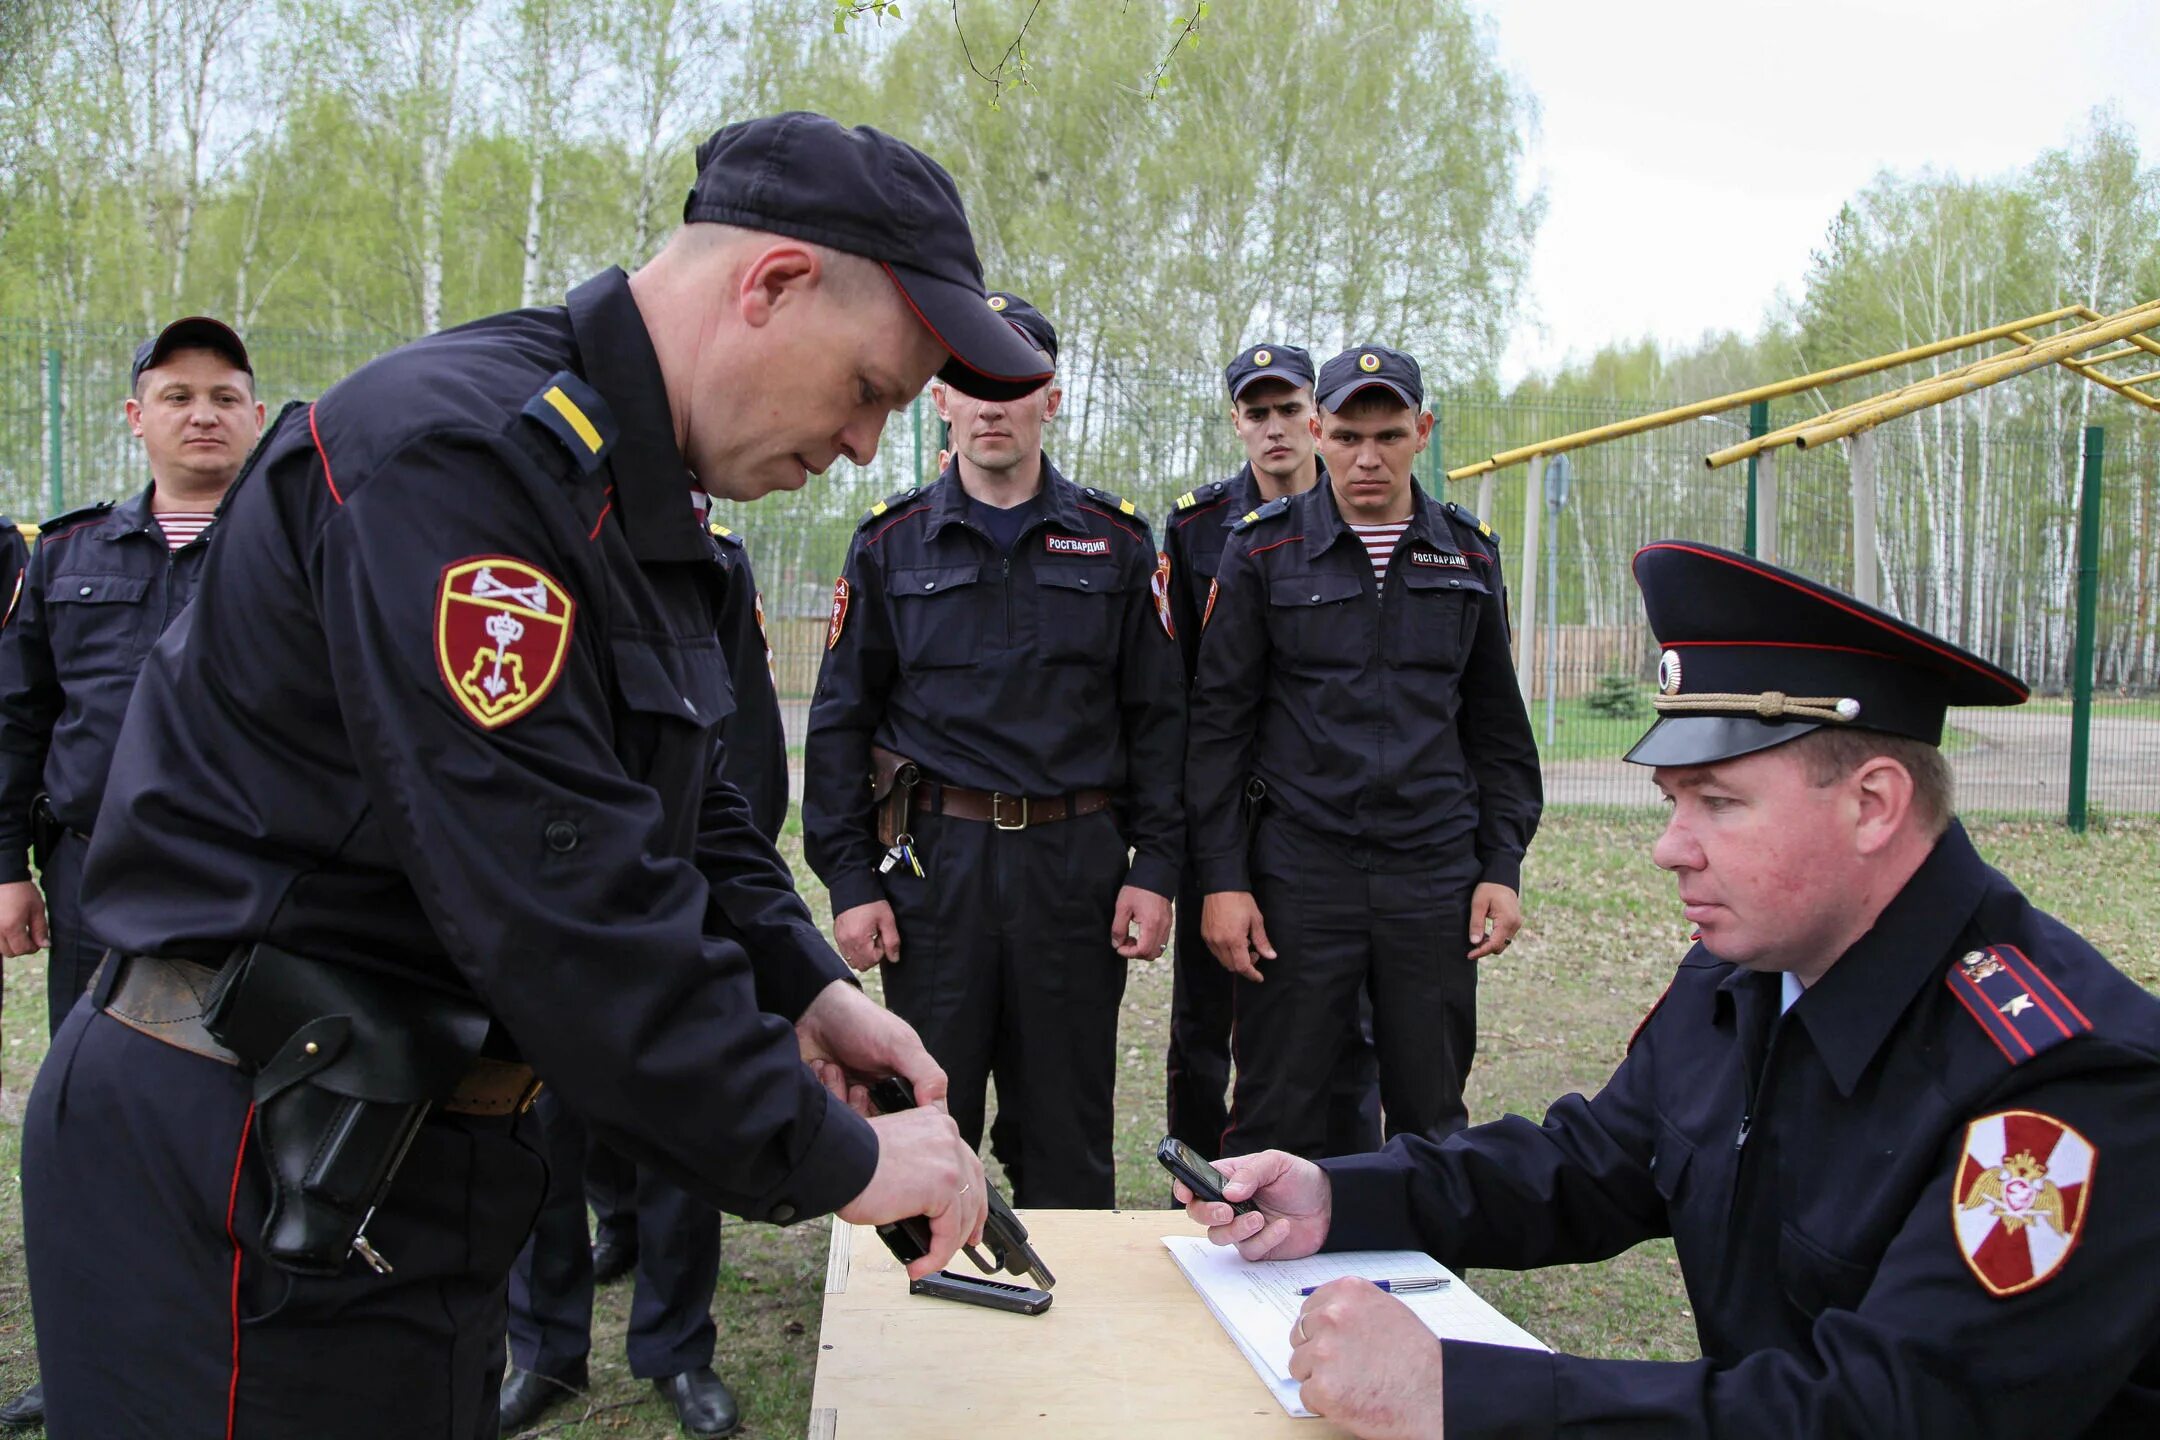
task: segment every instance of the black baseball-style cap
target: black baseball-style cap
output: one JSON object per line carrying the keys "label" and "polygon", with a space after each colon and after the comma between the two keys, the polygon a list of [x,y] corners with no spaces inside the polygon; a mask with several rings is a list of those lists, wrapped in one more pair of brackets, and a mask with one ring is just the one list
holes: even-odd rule
{"label": "black baseball-style cap", "polygon": [[1279,380],[1298,388],[1310,389],[1314,386],[1315,373],[1309,352],[1296,346],[1264,342],[1240,352],[1224,369],[1224,378],[1232,402],[1239,400],[1247,386],[1262,380]]}
{"label": "black baseball-style cap", "polygon": [[1005,400],[1029,393],[1051,377],[1032,346],[987,305],[982,270],[957,187],[946,171],[918,149],[867,126],[849,128],[813,112],[792,112],[735,123],[716,132],[697,149],[698,175],[685,202],[683,221],[735,225],[804,240],[877,261],[917,316],[952,356],[939,377],[964,393]]}
{"label": "black baseball-style cap", "polygon": [[209,349],[225,356],[238,368],[253,377],[251,361],[243,342],[234,330],[222,322],[206,316],[189,316],[171,322],[153,338],[143,341],[136,350],[131,371],[131,385],[138,381],[144,371],[162,363],[175,351],[190,348]]}
{"label": "black baseball-style cap", "polygon": [[1339,410],[1349,398],[1365,388],[1377,386],[1390,392],[1415,411],[1423,408],[1422,373],[1417,361],[1410,354],[1381,345],[1370,344],[1349,348],[1327,361],[1320,369],[1315,398],[1320,408],[1331,413]]}
{"label": "black baseball-style cap", "polygon": [[987,307],[1000,316],[1034,346],[1055,361],[1058,354],[1058,337],[1054,325],[1035,307],[1019,296],[1006,291],[991,291],[987,297]]}
{"label": "black baseball-style cap", "polygon": [[1947,706],[2023,704],[2030,691],[2016,676],[1905,621],[1790,571],[1712,545],[1668,539],[1647,545],[1634,556],[1633,568],[1652,630],[1662,648],[1655,705],[1660,717],[1624,758],[1645,766],[1696,765],[1753,753],[1827,726],[1872,730],[1940,744]]}

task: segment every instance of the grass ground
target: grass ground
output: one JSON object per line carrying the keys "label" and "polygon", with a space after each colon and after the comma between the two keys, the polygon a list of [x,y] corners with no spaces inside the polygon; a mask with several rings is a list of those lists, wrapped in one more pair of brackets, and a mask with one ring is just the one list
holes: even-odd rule
{"label": "grass ground", "polygon": [[[1526,868],[1528,926],[1521,941],[1483,971],[1481,1048],[1470,1094],[1475,1119],[1512,1111],[1537,1116],[1558,1093],[1595,1087],[1615,1064],[1636,1021],[1659,994],[1685,941],[1668,882],[1646,860],[1657,817],[1645,813],[1549,816]],[[716,1315],[720,1328],[718,1368],[745,1402],[746,1434],[763,1440],[804,1435],[817,1339],[826,1230],[820,1222],[779,1230],[728,1221]],[[2149,989],[2160,990],[2159,821],[2113,823],[2081,839],[2042,822],[1987,824],[1974,831],[1981,850],[2043,905],[2076,927]],[[1683,1358],[1696,1354],[1692,1322],[1670,1245],[1648,1244],[1607,1263],[1516,1275],[1481,1271],[1471,1279],[1501,1309],[1561,1350],[1620,1358]],[[23,1276],[15,1175],[21,1105],[43,1050],[42,967],[33,960],[10,967],[0,1021],[0,1176],[0,1387],[7,1394],[34,1374],[33,1340]],[[1152,1208],[1163,1199],[1163,1182],[1150,1156],[1161,1131],[1161,1060],[1167,1036],[1168,966],[1134,966],[1122,1026],[1117,1137],[1121,1204]],[[630,1377],[621,1355],[628,1287],[603,1291],[593,1353],[594,1387],[583,1406],[564,1407],[527,1434],[567,1440],[665,1440],[677,1433],[665,1405]]]}

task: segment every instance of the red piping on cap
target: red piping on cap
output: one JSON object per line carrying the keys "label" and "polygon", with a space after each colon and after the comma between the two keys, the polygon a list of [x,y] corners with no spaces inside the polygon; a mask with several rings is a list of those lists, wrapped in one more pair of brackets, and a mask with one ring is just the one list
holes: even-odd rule
{"label": "red piping on cap", "polygon": [[1017,384],[1029,380],[1046,381],[1054,376],[1055,370],[1008,376],[985,370],[963,357],[927,317],[908,292],[889,263],[880,261],[880,266],[888,275],[910,310],[954,360],[973,373],[994,381]]}
{"label": "red piping on cap", "polygon": [[1933,652],[2011,691],[2021,702],[2030,698],[2030,689],[2021,683],[2005,684],[2004,679],[1973,659],[1934,642],[1921,634],[1909,634],[1885,623],[1883,618],[1845,603],[1831,595],[1808,588],[1785,576],[1728,556],[1689,545],[1656,541],[1636,551],[1636,559],[1653,550],[1670,550],[1693,555],[1738,568],[1794,590]]}

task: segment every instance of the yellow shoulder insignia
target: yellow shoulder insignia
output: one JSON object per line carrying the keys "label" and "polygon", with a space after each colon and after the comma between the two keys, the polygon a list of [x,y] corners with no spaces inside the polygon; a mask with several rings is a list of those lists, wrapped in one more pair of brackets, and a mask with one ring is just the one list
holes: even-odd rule
{"label": "yellow shoulder insignia", "polygon": [[921,492],[921,486],[916,486],[895,494],[875,503],[858,523],[858,528],[878,519],[888,513],[896,506],[915,498]]}
{"label": "yellow shoulder insignia", "polygon": [[1174,504],[1174,508],[1181,511],[1193,507],[1197,502],[1196,492],[1189,491],[1178,497]]}
{"label": "yellow shoulder insignia", "polygon": [[536,421],[562,443],[582,470],[589,474],[600,468],[606,453],[621,433],[609,407],[597,391],[571,371],[565,370],[553,374],[523,408],[521,414]]}

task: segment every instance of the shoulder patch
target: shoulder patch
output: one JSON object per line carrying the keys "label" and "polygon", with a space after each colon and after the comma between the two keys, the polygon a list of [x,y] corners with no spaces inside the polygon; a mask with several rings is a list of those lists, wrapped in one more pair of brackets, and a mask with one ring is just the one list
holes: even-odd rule
{"label": "shoulder patch", "polygon": [[1273,519],[1287,512],[1291,505],[1293,496],[1281,496],[1263,504],[1239,518],[1231,527],[1233,533],[1242,533],[1248,529]]}
{"label": "shoulder patch", "polygon": [[1097,501],[1112,509],[1121,516],[1132,517],[1138,513],[1133,503],[1112,493],[1095,488],[1083,486],[1080,492],[1089,498]]}
{"label": "shoulder patch", "polygon": [[876,503],[866,512],[858,523],[858,529],[884,516],[896,507],[920,495],[922,487],[914,486],[890,496]]}
{"label": "shoulder patch", "polygon": [[1228,481],[1218,480],[1189,491],[1178,497],[1173,506],[1173,512],[1186,512],[1217,501],[1223,498],[1228,488]]}
{"label": "shoulder patch", "polygon": [[1983,1116],[1968,1123],[1951,1196],[1951,1224],[1957,1244],[1974,1276],[1994,1297],[2010,1297],[2032,1289],[2056,1275],[2078,1240],[2087,1214],[2097,1158],[2097,1148],[2075,1129],[2050,1115],[2028,1110],[2008,1110]]}
{"label": "shoulder patch", "polygon": [[1485,539],[1497,545],[1499,538],[1489,525],[1463,507],[1453,502],[1443,502],[1444,508],[1453,520]]}
{"label": "shoulder patch", "polygon": [[599,468],[608,450],[619,437],[620,429],[603,397],[582,379],[567,369],[553,374],[523,408],[522,414],[537,421],[563,444],[587,475]]}
{"label": "shoulder patch", "polygon": [[2011,1065],[2021,1064],[2068,1040],[2092,1030],[2091,1020],[2016,946],[1996,945],[1967,952],[1951,966],[1944,980],[1952,994]]}
{"label": "shoulder patch", "polygon": [[496,730],[532,710],[555,685],[567,659],[576,605],[554,577],[524,561],[500,555],[483,555],[452,562],[443,569],[438,588],[435,643],[440,675],[457,707],[484,730]]}
{"label": "shoulder patch", "polygon": [[81,522],[98,518],[115,508],[115,501],[104,500],[66,511],[45,520],[31,530],[31,534],[49,535]]}

